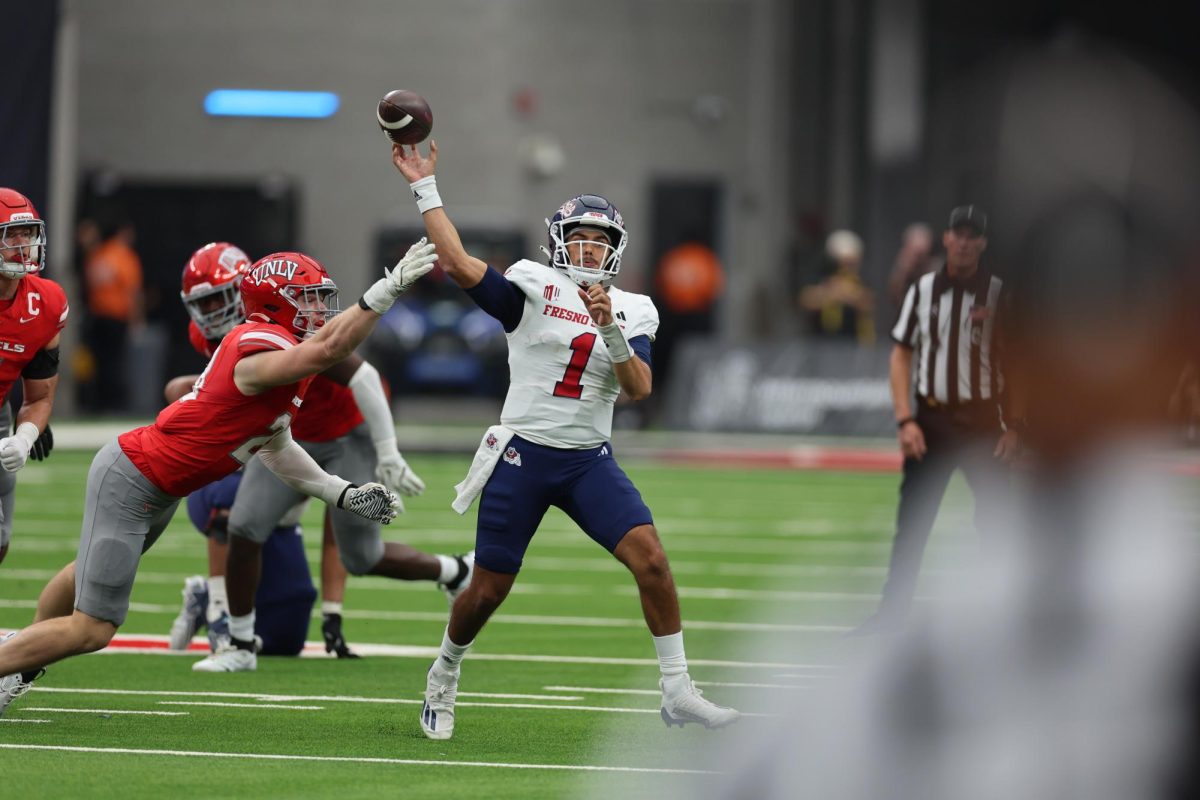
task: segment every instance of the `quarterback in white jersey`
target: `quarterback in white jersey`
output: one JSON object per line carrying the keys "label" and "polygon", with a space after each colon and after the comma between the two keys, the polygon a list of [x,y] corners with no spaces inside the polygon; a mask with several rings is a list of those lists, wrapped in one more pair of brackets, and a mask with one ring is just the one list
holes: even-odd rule
{"label": "quarterback in white jersey", "polygon": [[549,265],[522,259],[502,274],[467,253],[442,204],[434,176],[438,150],[433,142],[426,157],[414,146],[393,145],[393,163],[409,182],[431,241],[436,244],[441,268],[484,310],[502,323],[509,342],[510,385],[499,424],[487,430],[453,506],[462,514],[479,498],[474,572],[470,586],[454,603],[439,656],[428,672],[421,728],[431,740],[452,737],[461,660],[486,622],[510,592],[529,543],[549,506],[557,506],[631,571],[637,583],[643,611],[661,665],[662,716],[668,726],[695,723],[714,729],[736,722],[739,712],[704,699],[688,675],[677,596],[671,571],[649,511],[636,488],[617,464],[609,441],[614,403],[622,390],[635,401],[648,397],[652,388],[651,346],[659,317],[649,298],[612,288],[627,242],[624,220],[612,203],[598,195],[580,195],[565,202],[547,223]]}

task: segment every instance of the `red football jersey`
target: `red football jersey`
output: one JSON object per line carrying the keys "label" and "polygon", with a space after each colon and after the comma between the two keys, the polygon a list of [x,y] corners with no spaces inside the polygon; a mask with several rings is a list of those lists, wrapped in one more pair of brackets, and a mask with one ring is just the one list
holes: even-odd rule
{"label": "red football jersey", "polygon": [[7,307],[0,309],[0,401],[4,400],[25,367],[34,356],[56,337],[65,325],[70,310],[64,290],[54,281],[31,274],[18,281],[16,293]]}
{"label": "red football jersey", "polygon": [[[325,442],[341,437],[364,421],[351,389],[319,375],[314,378],[305,396],[304,404],[292,423],[293,437],[298,440],[312,442]],[[189,322],[188,334],[192,345],[202,356],[211,357],[213,347],[204,337],[195,322]]]}
{"label": "red football jersey", "polygon": [[242,357],[267,350],[287,350],[297,345],[297,339],[278,325],[252,322],[241,324],[224,337],[192,392],[162,410],[153,424],[120,435],[118,444],[138,469],[159,489],[180,498],[239,469],[266,441],[289,426],[299,409],[311,378],[252,396],[243,395],[233,382],[234,366]]}

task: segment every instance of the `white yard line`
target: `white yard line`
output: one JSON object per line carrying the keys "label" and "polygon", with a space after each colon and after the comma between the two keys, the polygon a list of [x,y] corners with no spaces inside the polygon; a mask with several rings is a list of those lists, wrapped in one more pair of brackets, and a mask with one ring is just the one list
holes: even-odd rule
{"label": "white yard line", "polygon": [[[266,701],[310,701],[402,705],[423,705],[423,699],[362,697],[358,696],[320,696],[215,692],[196,691],[190,692],[167,690],[128,690],[46,687],[35,686],[32,691],[54,693],[97,694],[132,696],[209,697]],[[456,705],[462,707],[578,711],[609,713],[659,714],[658,708],[641,708],[594,706],[569,704],[503,703],[471,701],[459,701]],[[265,703],[230,703],[215,701],[171,701],[157,700],[159,705],[215,706],[247,709],[260,708],[274,708],[320,710],[320,706],[272,705]],[[743,713],[747,717],[770,716],[765,714]]]}
{"label": "white yard line", "polygon": [[[876,603],[879,599],[878,592],[851,592],[750,589],[734,587],[696,587],[680,586],[677,593],[685,599],[720,600],[757,600],[811,602],[856,601]],[[586,596],[593,597],[602,594],[624,597],[638,595],[638,588],[630,581],[617,585],[581,585],[577,583],[516,583],[511,593],[520,595]],[[355,591],[397,591],[430,592],[430,583],[395,581],[383,579],[367,579],[355,581]],[[178,573],[138,572],[137,581],[142,584],[179,585],[182,589],[183,577]],[[5,576],[13,579],[50,580],[58,571],[26,569],[5,571]]]}
{"label": "white yard line", "polygon": [[309,706],[259,703],[228,703],[204,701],[158,701],[158,705],[189,706],[205,706],[247,709],[261,709],[265,708],[295,710],[324,710],[324,706]]}
{"label": "white yard line", "polygon": [[23,712],[29,711],[63,713],[76,713],[122,715],[167,716],[188,716],[190,712],[174,711],[121,710],[85,708],[38,707],[21,705],[16,707],[16,710]]}
{"label": "white yard line", "polygon": [[[472,651],[470,661],[497,661],[510,662],[658,667],[657,658],[643,658],[604,657],[550,654],[515,654]],[[427,646],[355,642],[355,650],[366,656],[373,656],[432,659],[441,654],[438,646]],[[744,669],[805,670],[829,670],[837,668],[830,664],[742,661],[688,658],[690,665]],[[109,647],[99,653],[106,654],[146,653],[166,656],[198,659],[204,654],[196,652],[166,650],[162,647]],[[321,642],[307,642],[304,657],[332,658],[325,653]],[[141,639],[165,643],[169,637],[161,634],[118,633],[118,637]],[[1,606],[18,607],[14,601],[2,601]],[[0,633],[8,631],[0,628]],[[794,675],[801,678],[808,676]]]}
{"label": "white yard line", "polygon": [[[607,687],[560,686],[543,686],[544,691],[564,692],[568,691],[590,694],[594,693],[611,694],[660,695],[662,691],[655,689],[615,688]],[[779,690],[805,690],[813,687],[808,685],[796,684],[777,684],[695,681],[696,686],[730,688],[749,688]]]}
{"label": "white yard line", "polygon": [[51,723],[53,720],[43,719],[31,719],[11,718],[5,717],[7,718],[0,718],[0,723],[23,723],[44,724]]}
{"label": "white yard line", "polygon": [[[646,623],[640,618],[618,618],[575,616],[502,614],[492,617],[489,624],[577,627],[631,628],[643,629]],[[742,632],[773,632],[839,634],[851,630],[852,626],[747,622],[735,622],[689,619],[686,624],[688,629]],[[342,612],[346,619],[368,619],[446,623],[446,612],[359,610],[350,609]],[[180,609],[177,605],[130,603],[130,610],[147,613],[176,615]],[[36,608],[36,600],[0,599],[0,608]]]}
{"label": "white yard line", "polygon": [[112,748],[4,743],[0,743],[0,748],[18,750],[190,757],[221,759],[235,758],[257,760],[303,761],[416,766],[477,767],[485,768],[572,771],[673,774],[721,774],[714,771],[702,770],[567,764],[531,764],[521,763],[385,758],[377,757],[353,757],[287,754],[221,752],[157,749]]}
{"label": "white yard line", "polygon": [[488,693],[480,692],[458,692],[457,697],[474,697],[490,699],[510,699],[543,700],[554,702],[568,702],[579,701],[583,699],[581,696],[563,695],[559,694],[554,695],[532,694]]}

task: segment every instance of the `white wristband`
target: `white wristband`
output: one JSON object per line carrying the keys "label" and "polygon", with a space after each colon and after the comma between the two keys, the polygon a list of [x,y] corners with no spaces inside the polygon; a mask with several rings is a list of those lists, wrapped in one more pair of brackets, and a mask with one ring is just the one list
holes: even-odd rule
{"label": "white wristband", "polygon": [[23,439],[31,447],[40,435],[40,432],[35,424],[27,421],[21,423],[14,432],[14,436]]}
{"label": "white wristband", "polygon": [[416,200],[418,208],[422,214],[430,210],[443,207],[443,203],[437,189],[435,176],[431,175],[410,183],[410,187]]}
{"label": "white wristband", "polygon": [[632,353],[624,336],[618,324],[614,323],[604,326],[598,326],[599,333],[606,344],[612,363],[621,363],[629,361],[632,357]]}

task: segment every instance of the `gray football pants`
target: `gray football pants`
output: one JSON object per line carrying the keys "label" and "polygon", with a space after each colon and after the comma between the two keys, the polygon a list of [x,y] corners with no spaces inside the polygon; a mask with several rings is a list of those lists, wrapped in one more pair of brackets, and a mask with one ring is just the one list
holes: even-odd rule
{"label": "gray football pants", "polygon": [[[280,520],[294,505],[304,499],[305,495],[288,486],[255,457],[246,463],[245,472],[229,517],[229,532],[260,544],[264,544]],[[375,451],[366,423],[361,423],[344,436],[328,442],[298,442],[325,471],[360,485],[373,481],[376,463]],[[383,558],[384,549],[380,523],[360,517],[348,511],[331,508],[332,526],[341,560],[349,573],[356,575],[366,574]]]}

